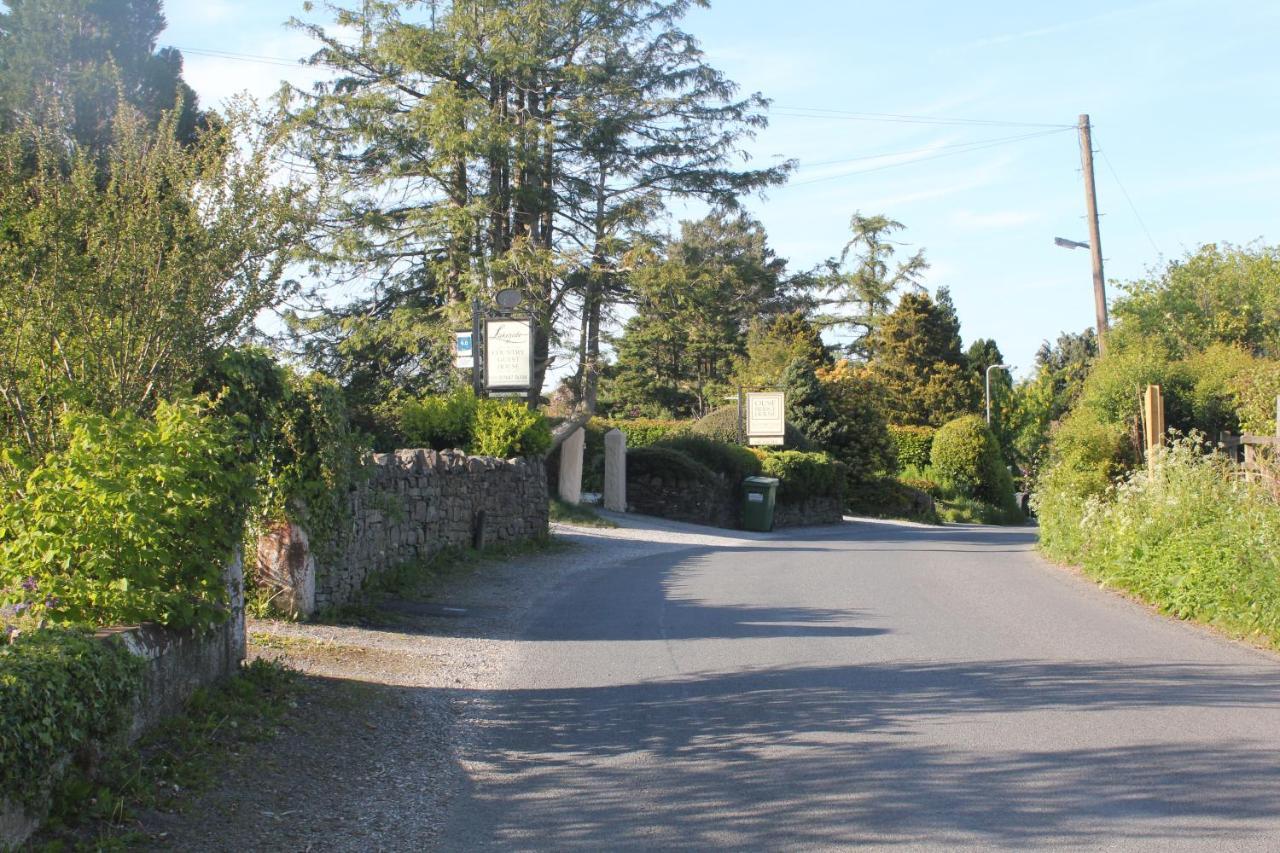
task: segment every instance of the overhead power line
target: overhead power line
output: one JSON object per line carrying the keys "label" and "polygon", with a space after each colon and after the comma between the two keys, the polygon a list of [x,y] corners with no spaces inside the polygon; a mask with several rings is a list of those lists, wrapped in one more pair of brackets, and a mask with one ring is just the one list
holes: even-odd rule
{"label": "overhead power line", "polygon": [[1130,208],[1152,247],[1159,256],[1164,254],[1154,239],[1151,233],[1106,153],[1104,149],[1097,149],[1125,198]]}
{"label": "overhead power line", "polygon": [[194,48],[169,45],[173,48],[185,54],[224,59],[235,61],[249,62],[295,68],[303,67],[301,59],[290,60],[280,57],[273,57],[204,48]]}

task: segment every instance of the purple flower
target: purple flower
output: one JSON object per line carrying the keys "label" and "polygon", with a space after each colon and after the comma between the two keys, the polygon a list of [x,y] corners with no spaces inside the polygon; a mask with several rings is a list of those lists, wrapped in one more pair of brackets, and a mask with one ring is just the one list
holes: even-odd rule
{"label": "purple flower", "polygon": [[61,603],[59,597],[51,595],[47,597],[44,602],[44,606],[46,610],[51,610],[57,608]]}
{"label": "purple flower", "polygon": [[30,607],[30,602],[20,602],[13,606],[13,611],[15,615],[19,615]]}
{"label": "purple flower", "polygon": [[36,590],[38,585],[37,580],[34,576],[29,576],[23,580],[21,584],[22,589],[28,592],[32,592]]}

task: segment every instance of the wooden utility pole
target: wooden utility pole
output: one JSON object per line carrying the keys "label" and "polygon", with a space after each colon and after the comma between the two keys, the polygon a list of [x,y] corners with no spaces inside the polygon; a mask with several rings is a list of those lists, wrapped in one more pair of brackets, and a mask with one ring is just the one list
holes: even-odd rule
{"label": "wooden utility pole", "polygon": [[1105,336],[1109,328],[1099,222],[1094,174],[1090,119],[1088,114],[1080,114],[1079,119],[1079,130],[1082,168],[1085,188],[1088,225],[1090,238],[1089,242],[1092,258],[1092,271],[1094,288],[1097,338],[1099,354],[1105,353]]}

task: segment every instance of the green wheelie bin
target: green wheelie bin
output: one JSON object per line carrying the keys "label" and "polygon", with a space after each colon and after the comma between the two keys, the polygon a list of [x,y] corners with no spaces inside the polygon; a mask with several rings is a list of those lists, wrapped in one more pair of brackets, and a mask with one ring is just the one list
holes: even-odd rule
{"label": "green wheelie bin", "polygon": [[746,530],[766,532],[772,530],[777,489],[780,482],[777,478],[754,476],[744,479],[743,486],[742,526]]}

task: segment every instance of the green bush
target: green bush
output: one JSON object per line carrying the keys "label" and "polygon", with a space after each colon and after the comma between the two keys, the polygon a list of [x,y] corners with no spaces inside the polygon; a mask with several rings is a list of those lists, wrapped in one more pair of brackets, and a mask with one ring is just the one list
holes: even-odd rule
{"label": "green bush", "polygon": [[680,451],[660,446],[651,446],[627,450],[627,479],[634,477],[652,476],[669,483],[689,482],[705,484],[716,482],[716,475],[706,466]]}
{"label": "green bush", "polygon": [[761,471],[761,460],[755,453],[739,445],[725,443],[701,436],[685,436],[663,440],[651,446],[676,450],[703,464],[714,472],[724,475],[733,484],[737,485],[746,477],[758,475]]}
{"label": "green bush", "polygon": [[1088,499],[1104,496],[1134,461],[1132,446],[1127,429],[1121,425],[1103,423],[1090,410],[1077,409],[1068,416],[1053,434],[1049,462],[1037,475],[1032,495],[1032,504],[1040,523],[1041,534],[1040,545],[1051,557],[1066,561],[1078,560],[1082,545],[1084,509]]}
{"label": "green bush", "polygon": [[1195,618],[1218,625],[1236,634],[1261,636],[1280,648],[1280,506],[1261,483],[1240,479],[1220,454],[1207,454],[1194,441],[1182,440],[1163,453],[1152,471],[1137,470],[1108,494],[1088,500],[1080,526],[1078,559],[1088,574],[1105,584],[1120,587],[1181,618]]}
{"label": "green bush", "polygon": [[927,467],[931,461],[931,452],[933,440],[937,430],[927,426],[892,426],[888,427],[890,436],[896,448],[898,462],[901,467],[913,466],[920,468]]}
{"label": "green bush", "polygon": [[693,422],[685,420],[649,419],[613,419],[593,418],[588,426],[598,430],[603,448],[603,435],[612,429],[618,428],[626,435],[628,448],[649,446],[668,439],[685,436],[692,433]]}
{"label": "green bush", "polygon": [[475,434],[479,403],[471,388],[463,386],[455,389],[447,396],[431,396],[405,404],[400,413],[400,430],[409,446],[429,448],[437,450],[466,448],[471,445]]}
{"label": "green bush", "polygon": [[931,465],[949,486],[953,487],[963,496],[976,498],[1003,508],[1013,503],[1013,483],[996,440],[981,417],[968,415],[950,421],[939,429],[933,440],[931,451]]}
{"label": "green bush", "polygon": [[118,644],[98,641],[78,630],[46,629],[21,634],[11,644],[0,637],[0,757],[0,792],[32,806],[48,791],[60,760],[93,743],[109,743],[121,733],[127,721],[127,712],[140,683],[141,662]]}
{"label": "green bush", "polygon": [[549,423],[544,415],[539,412],[530,410],[522,400],[489,399],[482,401],[476,412],[474,436],[468,449],[474,454],[497,457],[504,459],[519,456],[543,456],[550,449],[552,438]]}
{"label": "green bush", "polygon": [[763,461],[763,474],[780,479],[778,498],[779,502],[798,502],[815,497],[827,497],[843,499],[847,474],[846,467],[824,452],[783,451],[766,452]]}
{"label": "green bush", "polygon": [[[718,408],[692,424],[692,432],[697,435],[705,436],[722,442],[734,444],[738,443],[738,408],[736,403]],[[788,422],[785,427],[784,448],[797,450],[812,451],[815,447],[794,424]]]}
{"label": "green bush", "polygon": [[160,403],[152,420],[125,413],[112,418],[86,415],[67,418],[68,446],[29,471],[0,510],[0,594],[5,604],[22,604],[54,623],[100,625],[151,621],[177,628],[209,626],[228,614],[223,570],[240,538],[252,491],[251,469],[238,461],[233,431],[224,420],[209,415],[205,402]]}
{"label": "green bush", "polygon": [[944,492],[943,487],[935,481],[926,478],[904,477],[899,480],[905,486],[923,492],[936,500],[942,497]]}

